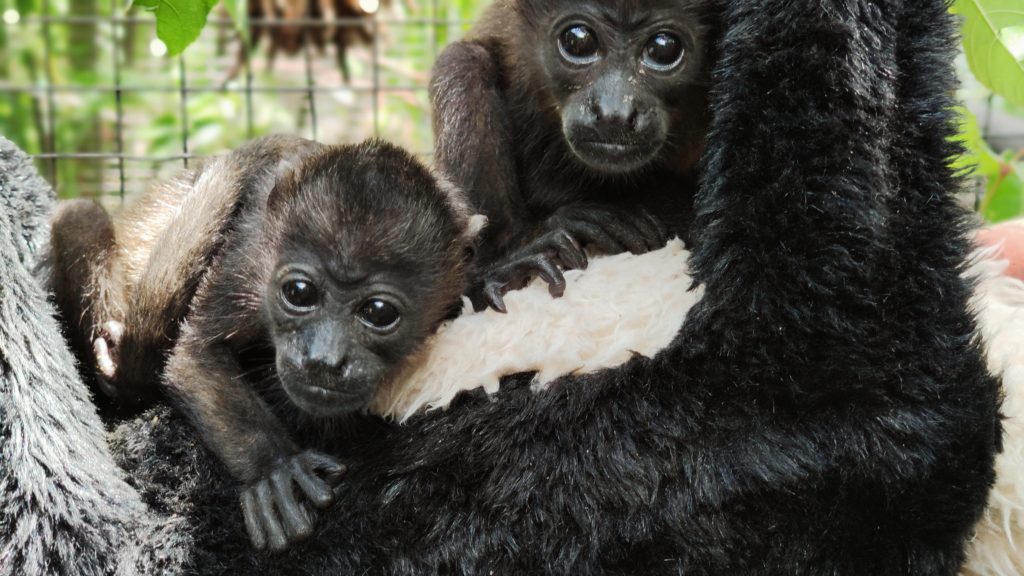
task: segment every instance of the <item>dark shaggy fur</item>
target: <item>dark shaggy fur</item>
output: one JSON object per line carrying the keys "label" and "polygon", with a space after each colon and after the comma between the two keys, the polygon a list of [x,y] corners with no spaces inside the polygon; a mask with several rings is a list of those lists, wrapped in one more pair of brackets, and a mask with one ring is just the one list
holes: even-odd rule
{"label": "dark shaggy fur", "polygon": [[[114,452],[152,510],[180,518],[178,557],[194,573],[749,574],[951,575],[957,572],[971,526],[982,512],[1000,439],[998,383],[985,370],[968,305],[970,286],[959,276],[968,248],[964,216],[952,198],[960,183],[946,166],[951,155],[952,23],[943,0],[729,0],[726,4],[703,186],[696,205],[694,272],[708,290],[671,348],[653,360],[637,359],[616,370],[561,380],[539,395],[512,378],[493,402],[470,394],[448,410],[421,417],[400,428],[367,421],[354,445],[333,447],[351,463],[345,491],[313,541],[281,557],[252,553],[245,538],[231,484],[181,420],[160,409],[122,425],[114,434]],[[5,461],[4,489],[25,474]],[[3,400],[19,411],[23,398],[3,390]],[[93,568],[105,559],[89,555],[82,563]],[[45,432],[37,430],[27,438],[42,444]],[[37,394],[56,385],[49,381],[32,388]],[[7,519],[0,546],[10,541]]]}

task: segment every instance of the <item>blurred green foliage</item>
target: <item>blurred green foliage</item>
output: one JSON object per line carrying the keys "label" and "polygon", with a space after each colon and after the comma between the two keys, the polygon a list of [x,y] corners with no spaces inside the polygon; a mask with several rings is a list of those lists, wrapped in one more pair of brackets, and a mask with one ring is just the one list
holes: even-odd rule
{"label": "blurred green foliage", "polygon": [[[956,0],[951,9],[961,17],[961,32],[965,55],[971,74],[995,96],[990,102],[1019,117],[1024,109],[1024,3],[1020,0]],[[974,115],[963,107],[960,139],[968,153],[955,161],[954,166],[964,170],[980,180],[984,189],[977,209],[988,222],[998,222],[1024,215],[1024,180],[1021,175],[1024,168],[1024,150],[1008,150],[1000,154],[994,151],[984,138]]]}
{"label": "blurred green foliage", "polygon": [[[241,80],[236,77],[231,90],[190,93],[182,107],[180,73],[186,71],[189,85],[211,87],[220,83],[236,47],[235,36],[247,33],[247,0],[220,0],[233,25],[206,25],[209,15],[222,15],[215,0],[138,0],[128,9],[122,0],[0,0],[0,14],[13,10],[22,21],[0,25],[0,86],[32,88],[0,90],[0,132],[31,153],[123,152],[130,156],[164,158],[182,154],[186,135],[189,154],[207,154],[233,147],[250,137],[270,132],[297,132],[327,140],[357,140],[376,133],[421,152],[429,152],[431,138],[426,86],[433,60],[445,44],[461,36],[487,0],[392,0],[401,13],[381,12],[390,24],[378,30],[381,46],[369,57],[350,59],[353,78],[363,78],[361,86],[316,93],[312,100],[304,92],[275,93],[273,88],[287,85],[281,74],[253,66],[253,85],[264,88],[247,95],[237,88]],[[951,9],[961,18],[965,57],[971,74],[1002,111],[1024,117],[1024,3],[1020,0],[956,0]],[[975,177],[983,188],[977,209],[990,222],[1024,215],[1024,150],[995,151],[983,136],[977,119],[964,107],[961,139],[968,152],[954,164]],[[61,196],[93,195],[118,190],[119,166],[108,159],[39,160],[42,173],[57,183]],[[161,175],[166,166],[155,161],[128,163],[128,177],[144,182]],[[337,124],[327,135],[313,126],[312,112]],[[44,15],[89,17],[72,24],[31,18]],[[168,53],[154,56],[153,37],[160,38]],[[371,80],[383,89],[376,98],[366,91]],[[346,108],[352,117],[338,120]],[[182,56],[173,56],[194,43]],[[80,89],[50,90],[54,86]]]}
{"label": "blurred green foliage", "polygon": [[[272,69],[267,60],[266,42],[247,51],[252,70],[229,79],[227,71],[240,56],[238,36],[246,33],[247,0],[180,0],[138,0],[135,7],[122,0],[0,0],[0,101],[0,132],[34,156],[123,152],[128,158],[122,163],[110,158],[40,158],[36,164],[63,197],[119,195],[123,170],[127,195],[144,190],[153,179],[165,177],[182,167],[181,154],[207,155],[237,146],[250,137],[273,132],[289,132],[333,142],[353,142],[375,134],[398,142],[419,153],[430,154],[432,141],[426,85],[433,60],[446,43],[462,34],[487,0],[390,0],[373,24],[378,46],[349,50],[352,84],[341,82],[331,48],[292,55],[278,54]],[[177,57],[170,54],[194,39],[190,47]],[[307,79],[306,57],[312,62],[312,77]],[[312,82],[317,90],[304,90]]]}

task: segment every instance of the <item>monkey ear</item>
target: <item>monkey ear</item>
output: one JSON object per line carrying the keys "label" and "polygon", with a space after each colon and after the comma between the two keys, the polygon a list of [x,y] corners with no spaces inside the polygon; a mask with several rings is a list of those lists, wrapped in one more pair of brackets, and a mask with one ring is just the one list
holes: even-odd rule
{"label": "monkey ear", "polygon": [[465,264],[471,263],[475,258],[479,244],[481,232],[486,226],[488,222],[487,217],[482,214],[472,214],[467,218],[465,228],[462,235],[462,239],[464,244],[464,254],[463,259]]}
{"label": "monkey ear", "polygon": [[446,200],[460,222],[464,222],[465,226],[462,236],[468,243],[473,245],[488,222],[487,216],[473,212],[465,192],[436,170],[432,172]]}
{"label": "monkey ear", "polygon": [[474,214],[469,217],[464,235],[467,240],[476,240],[484,228],[486,227],[488,220],[486,216],[482,214]]}

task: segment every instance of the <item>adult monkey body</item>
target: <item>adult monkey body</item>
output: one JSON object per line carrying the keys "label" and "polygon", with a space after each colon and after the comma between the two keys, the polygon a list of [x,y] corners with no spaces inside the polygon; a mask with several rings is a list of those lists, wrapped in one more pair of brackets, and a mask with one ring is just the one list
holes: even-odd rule
{"label": "adult monkey body", "polygon": [[297,138],[271,137],[258,140],[152,192],[113,225],[100,206],[84,201],[65,204],[54,220],[53,243],[58,305],[78,347],[95,338],[100,371],[122,402],[135,403],[150,396],[168,347],[172,346],[164,378],[169,393],[234,477],[246,485],[241,498],[247,527],[256,548],[280,549],[312,532],[312,519],[304,499],[322,508],[333,500],[332,485],[345,469],[331,457],[299,447],[290,437],[287,424],[336,419],[368,406],[381,384],[391,380],[457,302],[464,287],[462,269],[477,223],[457,191],[436,180],[425,167],[397,147],[377,143],[332,148]]}
{"label": "adult monkey body", "polygon": [[502,294],[536,273],[546,280],[555,296],[565,288],[557,263],[569,268],[586,266],[585,244],[609,254],[628,250],[637,253],[661,247],[671,234],[686,239],[697,182],[696,166],[702,149],[708,120],[706,47],[710,42],[706,2],[672,0],[591,2],[575,0],[497,0],[485,13],[469,39],[449,46],[436,63],[431,89],[434,111],[437,161],[441,170],[468,192],[471,202],[490,219],[478,255],[473,300],[478,309],[486,304],[503,311]]}

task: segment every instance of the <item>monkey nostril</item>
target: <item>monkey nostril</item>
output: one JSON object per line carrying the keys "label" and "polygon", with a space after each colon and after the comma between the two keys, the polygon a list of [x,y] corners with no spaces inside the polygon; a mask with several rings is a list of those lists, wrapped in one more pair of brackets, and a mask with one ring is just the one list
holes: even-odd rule
{"label": "monkey nostril", "polygon": [[638,110],[634,109],[629,112],[627,121],[629,128],[634,132],[639,132],[640,122],[640,114]]}
{"label": "monkey nostril", "polygon": [[597,121],[601,121],[604,115],[601,107],[599,103],[595,102],[590,102],[589,108],[594,120]]}

